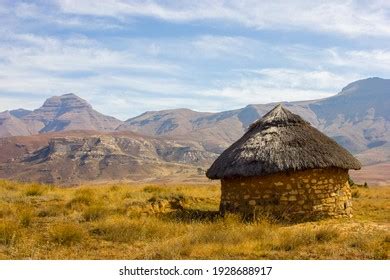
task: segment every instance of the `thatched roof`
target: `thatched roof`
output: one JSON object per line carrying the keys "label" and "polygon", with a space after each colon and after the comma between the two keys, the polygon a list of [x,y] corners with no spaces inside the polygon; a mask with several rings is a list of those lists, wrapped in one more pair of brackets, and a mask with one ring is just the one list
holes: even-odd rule
{"label": "thatched roof", "polygon": [[278,105],[260,119],[252,124],[244,135],[221,154],[215,161],[206,173],[207,177],[211,179],[218,179],[236,177],[241,177],[258,176],[285,171],[292,171],[319,168],[337,167],[344,169],[360,169],[362,165],[348,151],[305,121],[301,117]]}

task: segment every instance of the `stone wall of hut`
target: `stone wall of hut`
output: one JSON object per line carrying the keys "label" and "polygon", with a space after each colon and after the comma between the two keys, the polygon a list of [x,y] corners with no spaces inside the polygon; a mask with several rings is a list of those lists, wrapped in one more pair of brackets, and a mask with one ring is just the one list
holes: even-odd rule
{"label": "stone wall of hut", "polygon": [[221,180],[221,202],[220,209],[222,213],[229,212],[239,212],[249,215],[258,215],[265,214],[274,216],[285,219],[297,219],[308,220],[325,217],[352,216],[351,192],[348,180],[348,170],[336,168],[329,168],[327,169],[316,169],[293,172],[284,172],[263,176],[226,179]]}

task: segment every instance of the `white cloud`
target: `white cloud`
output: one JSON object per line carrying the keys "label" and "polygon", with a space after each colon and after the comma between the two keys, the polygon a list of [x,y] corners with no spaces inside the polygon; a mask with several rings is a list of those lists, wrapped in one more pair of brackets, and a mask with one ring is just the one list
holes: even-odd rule
{"label": "white cloud", "polygon": [[222,36],[218,36],[204,35],[206,36],[201,36],[192,41],[192,45],[198,52],[202,52],[203,55],[209,57],[216,57],[232,55],[242,57],[253,58],[253,51],[252,47],[255,45],[259,45],[259,42],[248,38],[242,37]]}
{"label": "white cloud", "polygon": [[[23,99],[35,105],[36,96],[49,96],[73,92],[92,102],[100,111],[125,119],[146,110],[152,110],[185,107],[203,111],[214,111],[238,108],[251,103],[261,103],[315,99],[333,95],[349,83],[365,76],[358,72],[338,70],[338,67],[365,65],[364,70],[373,72],[377,71],[381,61],[388,65],[389,53],[384,50],[346,50],[334,49],[316,50],[309,47],[275,46],[256,40],[242,37],[202,35],[186,40],[182,38],[156,41],[152,39],[132,40],[126,42],[127,49],[115,50],[104,47],[97,41],[78,35],[62,39],[31,34],[18,34],[2,33],[6,41],[0,48],[0,100],[10,102],[7,108],[16,102],[6,99],[1,93],[24,93]],[[299,62],[281,67],[265,67],[252,63],[252,68],[242,69],[233,68],[244,60],[251,63],[262,56],[262,61],[276,53],[279,55],[279,60],[285,62],[291,60]],[[210,62],[210,58],[218,58],[225,66],[210,70],[204,67]],[[216,72],[218,79],[198,80],[192,76],[208,76]],[[232,64],[233,58],[237,58],[238,64]],[[83,75],[78,72],[88,72]]]}
{"label": "white cloud", "polygon": [[4,3],[0,3],[0,14],[5,14],[9,13],[9,9],[6,7]]}
{"label": "white cloud", "polygon": [[282,0],[264,1],[247,0],[239,1],[167,1],[162,4],[155,1],[135,1],[113,0],[100,1],[88,0],[58,0],[59,5],[63,12],[67,13],[83,15],[108,16],[122,18],[134,16],[146,16],[158,18],[169,21],[180,22],[206,20],[214,20],[235,22],[250,27],[260,29],[277,29],[281,30],[298,29],[303,29],[318,32],[332,32],[354,36],[365,35],[390,36],[390,20],[388,16],[388,5],[384,5],[382,1],[372,1],[304,0],[286,1]]}
{"label": "white cloud", "polygon": [[[342,47],[318,48],[306,45],[294,45],[292,46],[278,47],[280,53],[284,53],[288,54],[288,59],[302,68],[311,69],[326,69],[332,72],[338,72],[347,73],[360,76],[380,76],[384,78],[388,78],[390,67],[390,48],[379,48],[358,49]],[[380,46],[384,47],[388,46]]]}
{"label": "white cloud", "polygon": [[[82,16],[65,14],[49,5],[45,3],[41,4],[31,2],[29,3],[15,1],[15,4],[13,8],[9,9],[0,5],[0,14],[5,14],[6,18],[22,20],[29,20],[28,24],[31,26],[35,25],[39,27],[46,26],[55,26],[64,27],[69,29],[76,28],[80,30],[104,30],[123,29],[123,23],[118,23],[110,19],[105,18],[87,17]],[[129,28],[129,20],[126,23],[126,28]],[[17,24],[18,20],[13,22]],[[22,21],[20,25],[24,25]]]}
{"label": "white cloud", "polygon": [[266,87],[295,89],[313,91],[330,92],[334,92],[340,89],[350,82],[361,78],[361,75],[351,74],[341,74],[333,73],[328,71],[320,70],[308,71],[310,70],[300,70],[288,68],[289,69],[279,68],[265,68],[267,69],[252,70],[253,73],[259,74],[262,81],[262,85]]}
{"label": "white cloud", "polygon": [[43,101],[44,100],[33,98],[25,98],[23,99],[16,95],[10,96],[4,96],[0,93],[0,112],[8,110],[16,109],[20,108],[29,109],[31,110],[36,108],[42,105]]}
{"label": "white cloud", "polygon": [[37,16],[39,12],[39,8],[34,4],[32,3],[28,3],[22,2],[24,3],[17,3],[15,7],[14,12],[16,15],[16,16],[24,18],[29,18],[33,17],[33,18]]}
{"label": "white cloud", "polygon": [[111,69],[122,70],[134,70],[167,73],[174,73],[180,69],[175,64],[141,58],[134,54],[128,51],[111,50],[100,46],[92,40],[78,36],[62,40],[52,37],[47,37],[37,36],[33,34],[6,34],[10,40],[16,41],[18,44],[5,45],[0,46],[0,59],[7,61],[7,66],[11,66],[11,69],[16,69],[36,72],[36,70],[51,71],[93,71],[98,72]]}
{"label": "white cloud", "polygon": [[310,100],[327,97],[335,94],[340,89],[348,83],[356,80],[357,76],[342,76],[326,71],[306,71],[295,69],[269,68],[270,69],[249,70],[257,76],[250,78],[244,78],[238,81],[232,81],[219,88],[212,89],[199,92],[200,95],[222,99],[227,103],[236,104],[237,107],[244,106],[250,103],[266,103],[282,101],[295,101]]}
{"label": "white cloud", "polygon": [[342,51],[334,49],[328,50],[330,55],[329,62],[338,66],[350,67],[357,68],[363,68],[362,70],[366,69],[372,72],[375,68],[375,71],[390,71],[390,49],[386,50],[386,49],[357,50],[346,50]]}

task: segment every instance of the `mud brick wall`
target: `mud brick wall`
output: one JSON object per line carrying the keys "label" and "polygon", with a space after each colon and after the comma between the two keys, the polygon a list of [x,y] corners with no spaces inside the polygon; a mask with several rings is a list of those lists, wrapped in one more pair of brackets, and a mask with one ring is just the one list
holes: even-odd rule
{"label": "mud brick wall", "polygon": [[221,200],[220,209],[222,213],[229,212],[239,212],[250,215],[257,215],[264,213],[286,219],[299,219],[308,220],[326,217],[352,216],[351,190],[348,181],[348,170],[336,168],[329,168],[325,169],[315,169],[292,172],[284,172],[263,176],[226,179],[221,180]]}

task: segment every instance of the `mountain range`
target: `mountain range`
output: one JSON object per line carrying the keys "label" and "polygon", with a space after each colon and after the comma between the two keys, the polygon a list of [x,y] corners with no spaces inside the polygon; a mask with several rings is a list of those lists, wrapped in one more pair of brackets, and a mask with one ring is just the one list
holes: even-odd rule
{"label": "mountain range", "polygon": [[[141,152],[135,153],[133,148],[129,148],[135,140],[129,142],[122,139],[137,139],[148,143],[151,153],[149,159],[171,166],[167,169],[172,171],[171,164],[186,165],[188,170],[204,169],[227,147],[236,140],[245,132],[249,125],[274,107],[277,103],[263,104],[252,104],[243,108],[216,113],[198,112],[188,109],[177,109],[146,112],[123,122],[113,117],[104,115],[94,110],[91,105],[73,93],[48,98],[41,107],[32,111],[22,109],[0,112],[0,150],[18,151],[13,154],[10,152],[0,157],[0,162],[7,163],[7,172],[0,164],[0,176],[24,178],[18,170],[41,168],[43,163],[49,165],[47,173],[53,173],[61,166],[69,166],[71,160],[65,163],[58,154],[58,149],[67,151],[61,154],[63,158],[72,159],[75,166],[83,166],[81,157],[90,157],[95,151],[95,162],[100,164],[99,170],[108,170],[103,163],[113,154],[131,157],[141,164],[146,161]],[[390,161],[390,98],[390,79],[370,78],[351,83],[342,89],[338,94],[324,99],[294,102],[281,102],[286,108],[300,115],[314,126],[335,140],[350,151],[366,166],[377,166],[380,171],[390,180],[390,175],[384,168]],[[91,167],[91,174],[105,174],[100,176],[92,176],[93,180],[98,179],[127,178],[129,174],[137,173],[130,163],[121,163],[114,161],[111,165],[128,166],[119,176],[111,176],[114,172],[98,172]],[[67,179],[67,174],[49,176],[53,182],[69,180],[74,181],[82,176],[76,172]],[[32,176],[32,171],[25,173],[25,177]],[[41,143],[34,146],[29,145],[30,142]],[[151,171],[152,177],[160,177]],[[15,148],[18,143],[21,148]]]}

